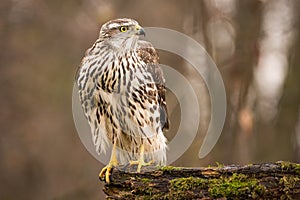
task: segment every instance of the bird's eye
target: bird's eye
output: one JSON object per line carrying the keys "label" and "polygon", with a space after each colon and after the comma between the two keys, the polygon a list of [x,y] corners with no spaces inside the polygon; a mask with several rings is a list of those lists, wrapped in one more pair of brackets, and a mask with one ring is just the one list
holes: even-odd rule
{"label": "bird's eye", "polygon": [[121,26],[120,29],[121,32],[126,32],[128,29],[128,27],[126,26]]}

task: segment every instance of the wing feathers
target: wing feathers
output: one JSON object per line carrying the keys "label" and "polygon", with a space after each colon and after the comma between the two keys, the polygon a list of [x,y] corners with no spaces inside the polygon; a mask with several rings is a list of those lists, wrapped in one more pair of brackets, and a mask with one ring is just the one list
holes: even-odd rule
{"label": "wing feathers", "polygon": [[159,58],[157,53],[151,43],[144,41],[139,40],[138,43],[139,48],[138,49],[138,54],[141,59],[147,64],[147,70],[152,76],[155,82],[158,92],[159,97],[160,113],[160,121],[164,131],[169,129],[169,123],[168,114],[165,97],[166,90],[165,85],[165,80],[163,76],[163,72],[159,66]]}

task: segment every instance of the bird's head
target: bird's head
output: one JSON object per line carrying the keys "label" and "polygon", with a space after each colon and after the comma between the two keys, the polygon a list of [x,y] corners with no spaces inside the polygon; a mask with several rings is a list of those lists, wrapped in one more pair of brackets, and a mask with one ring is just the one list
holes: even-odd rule
{"label": "bird's head", "polygon": [[135,36],[144,35],[145,37],[145,32],[143,28],[138,24],[138,22],[132,19],[124,18],[119,18],[121,19],[117,19],[109,21],[102,26],[100,32],[100,36],[98,36],[102,39],[115,38],[121,38],[125,39],[130,38]]}

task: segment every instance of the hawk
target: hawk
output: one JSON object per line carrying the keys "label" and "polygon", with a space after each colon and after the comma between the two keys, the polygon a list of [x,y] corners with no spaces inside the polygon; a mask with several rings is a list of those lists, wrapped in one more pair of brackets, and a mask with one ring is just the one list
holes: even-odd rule
{"label": "hawk", "polygon": [[109,21],[102,26],[100,32],[99,37],[90,49],[88,49],[76,74],[76,81],[79,91],[79,97],[86,117],[91,129],[94,144],[98,153],[106,153],[109,146],[112,146],[111,158],[107,166],[102,169],[99,176],[109,183],[112,168],[120,164],[137,164],[137,172],[140,172],[141,167],[153,163],[160,165],[166,165],[166,144],[167,140],[162,131],[169,129],[169,124],[165,96],[166,91],[165,86],[165,81],[162,70],[159,66],[159,58],[157,53],[151,43],[140,39],[141,34],[145,36],[144,29],[133,19],[122,18]]}

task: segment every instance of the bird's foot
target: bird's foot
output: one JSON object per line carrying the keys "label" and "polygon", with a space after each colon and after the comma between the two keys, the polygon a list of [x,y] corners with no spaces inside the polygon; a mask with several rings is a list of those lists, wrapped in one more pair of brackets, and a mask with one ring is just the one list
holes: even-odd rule
{"label": "bird's foot", "polygon": [[99,178],[109,184],[110,182],[110,177],[112,169],[118,165],[118,162],[116,161],[110,161],[108,165],[103,168],[99,174]]}
{"label": "bird's foot", "polygon": [[148,162],[146,162],[142,159],[139,159],[135,161],[130,161],[130,165],[138,165],[137,170],[138,173],[142,172],[141,171],[141,167],[144,166],[148,166],[153,164],[155,162],[152,160]]}

